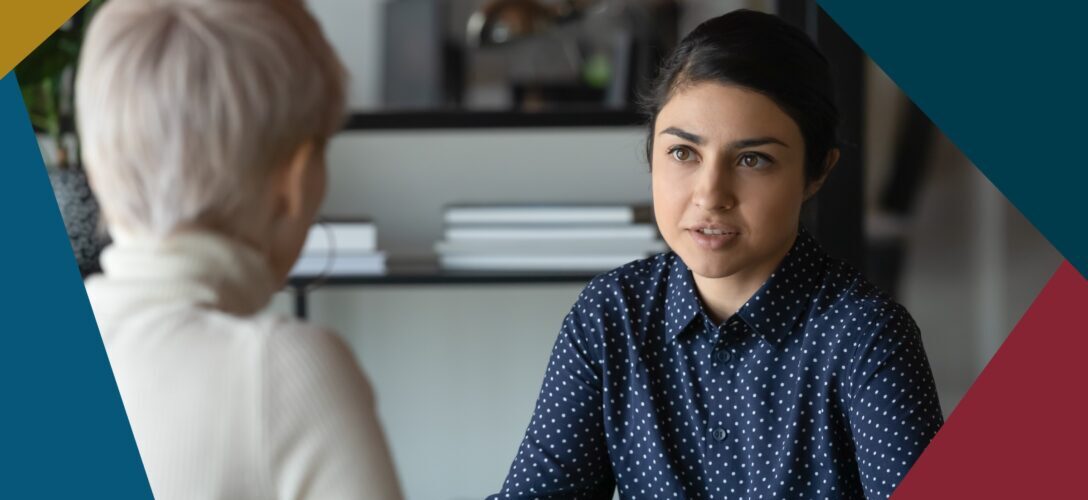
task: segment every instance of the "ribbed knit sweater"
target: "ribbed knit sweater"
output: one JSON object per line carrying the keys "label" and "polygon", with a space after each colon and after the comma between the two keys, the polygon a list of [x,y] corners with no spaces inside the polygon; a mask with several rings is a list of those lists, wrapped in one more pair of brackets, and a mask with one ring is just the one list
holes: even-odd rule
{"label": "ribbed knit sweater", "polygon": [[332,499],[396,499],[402,497],[376,412],[373,392],[350,351],[334,333],[279,315],[262,312],[281,285],[272,278],[266,259],[250,247],[213,233],[190,232],[163,239],[121,238],[101,256],[104,273],[87,279],[86,287],[129,420],[155,497],[159,500]]}

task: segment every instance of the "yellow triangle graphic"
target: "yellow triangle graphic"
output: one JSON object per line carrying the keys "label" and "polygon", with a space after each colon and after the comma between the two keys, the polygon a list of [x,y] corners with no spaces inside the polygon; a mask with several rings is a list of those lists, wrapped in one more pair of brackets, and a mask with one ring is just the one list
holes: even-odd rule
{"label": "yellow triangle graphic", "polygon": [[84,5],[88,0],[4,0],[0,5],[0,75],[5,75]]}

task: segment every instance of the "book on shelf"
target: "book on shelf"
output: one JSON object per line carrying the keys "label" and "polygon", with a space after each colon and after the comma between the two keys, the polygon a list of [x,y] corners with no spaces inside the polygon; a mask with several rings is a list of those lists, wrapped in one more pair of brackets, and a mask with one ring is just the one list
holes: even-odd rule
{"label": "book on shelf", "polygon": [[386,255],[382,252],[356,253],[336,253],[305,253],[301,255],[290,272],[290,277],[337,276],[364,275],[378,275],[386,273]]}
{"label": "book on shelf", "polygon": [[652,210],[648,206],[638,205],[577,205],[540,204],[536,205],[455,205],[445,208],[444,220],[447,225],[520,224],[568,224],[572,225],[593,224],[610,224],[614,225],[647,222],[651,219]]}
{"label": "book on shelf", "polygon": [[602,271],[667,250],[652,220],[652,208],[642,205],[540,204],[531,205],[456,205],[446,207],[444,239],[434,245],[441,267],[448,270],[465,271]]}
{"label": "book on shelf", "polygon": [[332,251],[339,253],[361,253],[377,251],[377,226],[372,220],[365,218],[358,218],[352,219],[340,218],[338,219],[328,219],[314,224],[310,229],[302,253],[325,253]]}
{"label": "book on shelf", "polygon": [[443,269],[457,271],[568,271],[603,272],[623,265],[632,261],[642,259],[646,256],[637,252],[627,254],[603,255],[532,255],[516,254],[512,255],[492,254],[479,254],[439,255],[439,263]]}
{"label": "book on shelf", "polygon": [[498,226],[448,226],[445,231],[445,240],[452,242],[470,240],[527,240],[532,241],[555,240],[612,240],[643,241],[656,239],[658,235],[656,227],[652,224],[629,224],[625,225],[589,226],[547,225],[528,227],[520,225]]}

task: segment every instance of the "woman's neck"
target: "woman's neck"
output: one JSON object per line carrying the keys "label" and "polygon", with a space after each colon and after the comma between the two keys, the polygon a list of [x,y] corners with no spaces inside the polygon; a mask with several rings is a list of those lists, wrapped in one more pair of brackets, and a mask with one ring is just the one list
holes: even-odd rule
{"label": "woman's neck", "polygon": [[794,239],[773,258],[765,261],[758,266],[736,272],[728,276],[713,278],[702,276],[697,273],[692,273],[696,292],[705,310],[716,323],[722,323],[736,313],[762,286],[779,266],[792,247],[796,240]]}
{"label": "woman's neck", "polygon": [[693,273],[697,293],[705,310],[716,323],[722,323],[738,311],[761,286],[762,281],[749,281],[741,282],[733,277],[717,278],[709,278]]}

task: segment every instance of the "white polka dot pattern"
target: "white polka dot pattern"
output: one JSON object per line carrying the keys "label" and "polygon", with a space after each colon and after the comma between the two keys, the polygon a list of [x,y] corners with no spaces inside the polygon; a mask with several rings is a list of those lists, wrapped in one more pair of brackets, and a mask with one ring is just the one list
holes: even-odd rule
{"label": "white polka dot pattern", "polygon": [[690,271],[675,254],[668,253],[630,264],[595,278],[584,290],[563,323],[546,372],[533,417],[500,493],[491,499],[609,499],[616,487],[624,499],[788,499],[888,498],[943,423],[935,386],[917,326],[904,308],[874,288],[849,266],[829,258],[805,230],[801,230],[793,248],[761,289],[734,315],[719,326],[707,316],[694,290]]}

